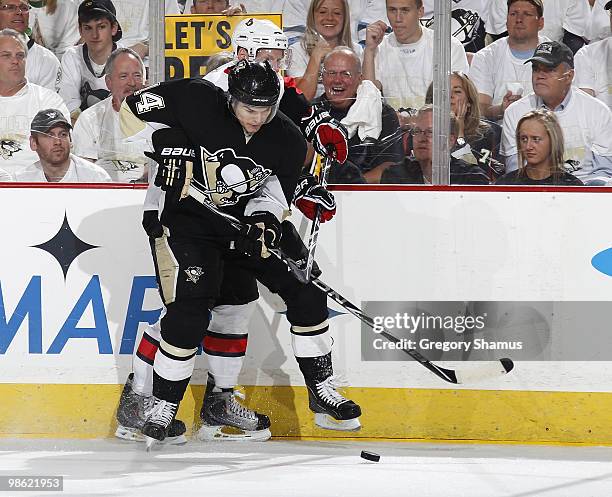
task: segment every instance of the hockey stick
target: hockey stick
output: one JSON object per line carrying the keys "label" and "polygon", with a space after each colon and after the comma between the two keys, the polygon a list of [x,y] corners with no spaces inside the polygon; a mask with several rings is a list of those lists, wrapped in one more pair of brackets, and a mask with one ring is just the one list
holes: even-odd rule
{"label": "hockey stick", "polygon": [[[476,365],[465,370],[450,369],[444,368],[430,361],[417,350],[408,348],[400,349],[444,381],[455,384],[461,384],[493,379],[504,375],[511,371],[514,367],[513,361],[507,357],[497,361],[493,361]],[[317,278],[309,280],[329,297],[372,329],[376,329],[373,319],[365,314],[355,305],[346,298]],[[277,249],[268,249],[271,253],[284,263],[292,274],[302,283],[310,283],[303,279],[304,274],[302,269],[297,263]],[[222,217],[233,227],[239,231],[243,231],[245,226],[243,222],[230,214],[219,211],[214,205],[207,202],[200,202],[212,212]],[[390,341],[396,343],[402,343],[400,339],[383,329],[378,333]]]}
{"label": "hockey stick", "polygon": [[[303,277],[305,281],[310,281],[311,277],[311,273],[314,261],[314,256],[316,249],[321,220],[321,207],[317,204],[315,212],[315,216],[311,228],[308,244],[308,254]],[[329,172],[331,166],[331,158],[326,156],[323,168],[320,172],[320,186],[326,189]]]}

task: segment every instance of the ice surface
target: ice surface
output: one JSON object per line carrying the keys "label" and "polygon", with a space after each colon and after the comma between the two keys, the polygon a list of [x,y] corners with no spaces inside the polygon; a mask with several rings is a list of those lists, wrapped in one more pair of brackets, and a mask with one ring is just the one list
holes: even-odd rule
{"label": "ice surface", "polygon": [[[152,453],[145,453],[144,444],[117,440],[29,440],[0,439],[0,475],[64,475],[64,492],[1,492],[2,497],[50,496],[77,497],[88,495],[105,496],[188,497],[192,496],[231,497],[404,497],[529,497],[610,497],[612,492],[612,447],[579,447],[414,443],[406,442],[312,441],[272,441],[261,443],[209,443],[191,442],[183,446],[157,446]],[[381,454],[380,463],[369,462],[358,457],[362,449]]]}

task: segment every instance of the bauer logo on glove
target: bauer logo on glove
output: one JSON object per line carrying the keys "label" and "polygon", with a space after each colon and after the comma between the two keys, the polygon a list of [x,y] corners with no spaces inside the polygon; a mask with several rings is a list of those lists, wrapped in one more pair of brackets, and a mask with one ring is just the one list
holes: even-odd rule
{"label": "bauer logo on glove", "polygon": [[311,113],[302,119],[301,126],[303,133],[307,140],[311,142],[317,153],[325,157],[330,157],[336,160],[340,163],[344,163],[348,155],[348,133],[342,124],[330,115],[322,106],[311,106]]}

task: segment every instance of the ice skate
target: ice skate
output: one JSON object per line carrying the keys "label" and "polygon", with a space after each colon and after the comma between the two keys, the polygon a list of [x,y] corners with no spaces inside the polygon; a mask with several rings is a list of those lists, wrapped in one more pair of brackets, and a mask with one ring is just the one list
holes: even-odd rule
{"label": "ice skate", "polygon": [[146,450],[149,451],[156,442],[163,442],[169,434],[169,429],[178,409],[178,403],[174,403],[153,397],[153,404],[150,410],[147,411],[147,417],[141,431],[145,438]]}
{"label": "ice skate", "polygon": [[359,419],[361,412],[359,405],[341,395],[337,390],[340,386],[345,386],[346,382],[333,375],[320,382],[307,382],[307,386],[309,398],[309,407],[315,414],[315,424],[320,427],[326,429],[342,431],[358,431],[361,427]]}
{"label": "ice skate", "polygon": [[200,440],[205,441],[265,441],[271,437],[269,416],[258,413],[241,405],[236,398],[240,394],[232,389],[223,389],[218,392],[213,391],[215,387],[214,379],[209,375],[200,416],[203,424],[195,436]]}
{"label": "ice skate", "polygon": [[[133,373],[130,373],[127,380],[121,395],[118,409],[117,410],[117,419],[118,425],[115,434],[116,437],[126,440],[141,442],[145,442],[145,437],[141,431],[146,418],[146,412],[153,407],[153,396],[148,396],[140,395],[133,391],[132,387],[133,379]],[[163,443],[175,445],[183,444],[187,441],[185,436],[186,428],[185,424],[180,420],[174,419],[169,428],[168,435]]]}

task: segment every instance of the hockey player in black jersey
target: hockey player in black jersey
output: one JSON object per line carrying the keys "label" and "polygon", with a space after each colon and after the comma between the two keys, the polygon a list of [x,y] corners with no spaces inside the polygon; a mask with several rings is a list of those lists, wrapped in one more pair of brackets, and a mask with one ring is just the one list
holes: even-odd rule
{"label": "hockey player in black jersey", "polygon": [[[329,413],[337,419],[356,419],[360,414],[359,407],[335,392],[331,366],[331,340],[328,334],[326,298],[313,284],[302,285],[289,274],[282,263],[268,254],[267,248],[277,247],[281,236],[280,220],[287,211],[305,155],[305,143],[296,127],[282,114],[275,115],[279,89],[278,79],[269,65],[241,62],[230,73],[230,99],[220,90],[201,80],[181,80],[146,89],[127,99],[122,110],[123,126],[133,134],[146,131],[145,121],[158,129],[165,126],[182,128],[190,142],[198,145],[197,159],[191,172],[188,160],[172,162],[163,160],[157,180],[166,190],[166,204],[161,213],[164,235],[154,240],[155,261],[166,312],[161,321],[161,338],[154,362],[154,405],[142,430],[145,435],[158,440],[165,438],[191,375],[196,350],[208,325],[208,312],[219,297],[224,266],[235,266],[251,273],[285,300],[298,362],[309,388],[311,410]],[[242,219],[248,228],[238,234],[215,210],[229,213]],[[270,422],[266,416],[257,415],[257,430]],[[232,158],[241,159],[225,162],[217,159],[224,149]]]}

